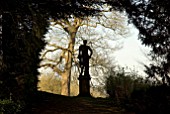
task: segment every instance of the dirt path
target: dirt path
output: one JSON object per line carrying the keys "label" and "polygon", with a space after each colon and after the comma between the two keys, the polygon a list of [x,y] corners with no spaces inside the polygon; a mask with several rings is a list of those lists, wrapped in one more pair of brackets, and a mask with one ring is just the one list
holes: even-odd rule
{"label": "dirt path", "polygon": [[37,103],[33,104],[31,108],[27,114],[131,114],[133,113],[128,113],[116,107],[113,107],[113,105],[109,100],[101,98],[95,98],[77,97],[69,97],[53,94],[49,93],[41,92],[40,97],[41,100]]}

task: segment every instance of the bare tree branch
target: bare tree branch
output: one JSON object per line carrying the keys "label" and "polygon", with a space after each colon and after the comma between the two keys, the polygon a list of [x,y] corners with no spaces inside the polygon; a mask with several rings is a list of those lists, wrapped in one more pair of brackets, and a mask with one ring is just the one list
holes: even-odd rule
{"label": "bare tree branch", "polygon": [[50,67],[51,68],[60,75],[63,75],[61,74],[65,72],[61,70],[56,66],[56,65],[48,63],[40,65],[42,67]]}
{"label": "bare tree branch", "polygon": [[53,52],[60,49],[66,51],[66,50],[69,51],[67,48],[64,48],[55,44],[48,44],[49,46],[54,47],[56,48],[54,49],[49,49],[44,52],[41,57],[42,58],[44,58],[47,53],[49,52]]}

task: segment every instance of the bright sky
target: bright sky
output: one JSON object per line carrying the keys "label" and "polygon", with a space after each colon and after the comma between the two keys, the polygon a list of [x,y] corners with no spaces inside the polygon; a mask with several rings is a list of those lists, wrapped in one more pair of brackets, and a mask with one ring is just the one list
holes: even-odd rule
{"label": "bright sky", "polygon": [[146,58],[145,53],[146,55],[149,51],[149,48],[146,47],[142,45],[140,40],[138,40],[138,35],[139,31],[134,27],[133,26],[131,31],[130,29],[131,35],[128,37],[120,40],[123,42],[123,48],[115,52],[114,55],[117,62],[117,64],[118,64],[123,67],[127,67],[131,69],[135,70],[139,72],[139,74],[144,75],[145,75],[144,71],[143,73],[144,67],[141,63],[149,64],[149,60]]}

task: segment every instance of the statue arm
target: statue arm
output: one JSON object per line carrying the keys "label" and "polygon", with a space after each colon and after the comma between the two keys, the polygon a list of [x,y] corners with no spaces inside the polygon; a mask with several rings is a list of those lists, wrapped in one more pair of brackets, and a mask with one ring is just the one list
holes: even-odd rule
{"label": "statue arm", "polygon": [[89,47],[90,53],[90,59],[93,53],[92,49]]}
{"label": "statue arm", "polygon": [[82,48],[81,50],[82,46],[81,47],[80,45],[79,50],[79,51],[78,57],[79,59],[82,54]]}

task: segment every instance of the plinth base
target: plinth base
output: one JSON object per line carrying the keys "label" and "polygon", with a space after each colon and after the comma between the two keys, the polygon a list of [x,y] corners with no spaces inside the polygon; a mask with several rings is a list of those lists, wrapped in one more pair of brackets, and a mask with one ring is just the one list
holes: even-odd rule
{"label": "plinth base", "polygon": [[79,76],[78,80],[79,78],[79,95],[77,96],[86,97],[91,97],[90,90],[90,78],[91,80],[90,76]]}

